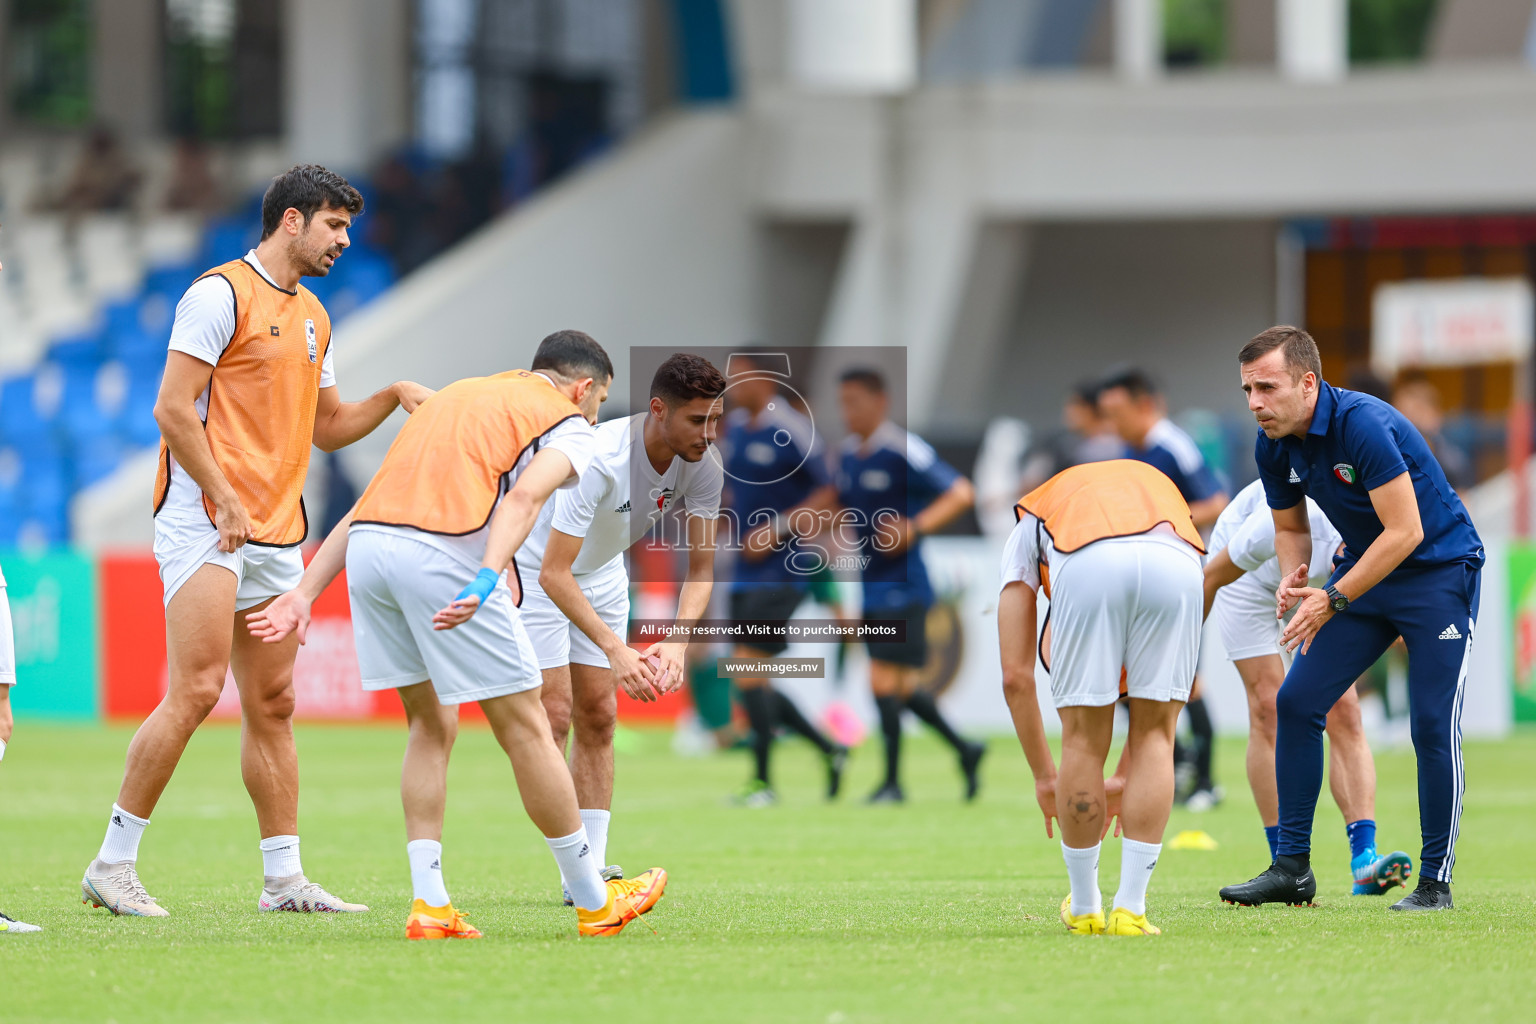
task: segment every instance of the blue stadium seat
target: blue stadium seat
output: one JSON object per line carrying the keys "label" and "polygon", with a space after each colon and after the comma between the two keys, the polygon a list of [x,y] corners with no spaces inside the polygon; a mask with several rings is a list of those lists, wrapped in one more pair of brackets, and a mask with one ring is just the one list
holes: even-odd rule
{"label": "blue stadium seat", "polygon": [[118,468],[124,454],[124,447],[117,437],[109,432],[83,439],[76,447],[74,465],[74,487],[85,488],[108,476]]}
{"label": "blue stadium seat", "polygon": [[33,373],[0,381],[0,435],[9,443],[18,447],[42,443],[52,435],[51,424],[38,414],[34,399],[36,379]]}

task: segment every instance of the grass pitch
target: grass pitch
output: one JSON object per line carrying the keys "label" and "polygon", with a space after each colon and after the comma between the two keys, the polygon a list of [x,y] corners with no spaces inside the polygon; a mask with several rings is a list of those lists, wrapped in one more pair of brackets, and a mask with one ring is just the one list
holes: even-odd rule
{"label": "grass pitch", "polygon": [[[792,1020],[815,1021],[1056,1019],[1429,1021],[1519,1018],[1536,977],[1536,889],[1528,855],[1536,841],[1536,733],[1466,748],[1468,786],[1453,913],[1425,917],[1388,914],[1383,899],[1349,898],[1345,833],[1326,792],[1320,805],[1313,863],[1321,884],[1317,909],[1224,907],[1217,887],[1252,876],[1268,862],[1262,832],[1242,780],[1241,745],[1223,743],[1218,773],[1230,793],[1224,806],[1203,816],[1176,810],[1168,832],[1202,827],[1221,843],[1216,852],[1165,852],[1154,880],[1148,914],[1165,932],[1159,939],[1072,938],[1062,932],[1056,908],[1067,887],[1057,844],[1044,838],[1022,755],[1011,739],[994,738],[979,803],[964,807],[951,758],[926,739],[909,740],[908,806],[867,808],[859,800],[877,779],[879,755],[873,743],[856,753],[843,801],[823,804],[818,763],[804,744],[784,742],[775,763],[782,805],[762,812],[731,809],[722,800],[746,775],[745,757],[680,760],[660,733],[633,734],[621,752],[610,856],[634,872],[657,863],[671,871],[669,892],[658,908],[615,940],[576,940],[573,911],[559,906],[554,861],[521,811],[506,762],[487,732],[466,730],[454,755],[445,846],[445,877],[456,902],[487,935],[478,942],[407,943],[402,934],[410,893],[397,788],[403,729],[301,727],[303,861],[311,878],[374,909],[367,916],[258,914],[261,864],[253,815],[239,779],[237,729],[210,725],[194,739],[142,845],[141,876],[174,916],[164,920],[116,918],[80,905],[77,882],[99,843],[130,731],[22,725],[0,773],[0,909],[46,928],[39,936],[0,936],[0,1021],[255,1021]],[[1419,852],[1412,753],[1378,755],[1380,846]],[[1108,842],[1100,869],[1106,900],[1118,882],[1118,843]]]}

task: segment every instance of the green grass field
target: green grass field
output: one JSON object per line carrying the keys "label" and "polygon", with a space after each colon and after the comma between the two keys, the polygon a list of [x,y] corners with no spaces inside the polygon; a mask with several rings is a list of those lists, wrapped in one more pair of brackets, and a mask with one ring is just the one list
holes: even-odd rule
{"label": "green grass field", "polygon": [[[1217,902],[1216,888],[1260,871],[1268,854],[1241,776],[1241,745],[1224,743],[1218,768],[1230,795],[1223,807],[1202,817],[1176,810],[1168,832],[1203,827],[1221,843],[1217,852],[1165,852],[1153,884],[1150,917],[1165,930],[1161,939],[1069,938],[1055,916],[1066,882],[1056,842],[1045,839],[1016,744],[994,739],[981,800],[961,806],[955,769],[938,745],[911,741],[906,808],[866,808],[857,801],[876,779],[878,755],[872,744],[855,755],[847,798],[832,806],[818,800],[819,769],[805,745],[783,743],[776,767],[782,805],[765,811],[734,810],[722,801],[747,771],[741,755],[686,761],[670,754],[665,733],[631,734],[622,752],[610,855],[632,870],[664,864],[672,884],[658,908],[615,940],[576,940],[573,912],[558,905],[555,865],[519,806],[508,766],[486,731],[465,732],[452,769],[444,871],[455,901],[487,935],[481,942],[407,943],[401,933],[410,895],[397,787],[403,732],[387,728],[300,728],[305,869],[312,878],[374,909],[365,916],[258,915],[260,862],[253,816],[239,778],[236,729],[208,726],[196,737],[143,842],[141,876],[174,916],[166,920],[118,919],[78,903],[78,877],[99,844],[129,731],[22,726],[0,771],[0,909],[46,927],[40,936],[0,936],[0,1021],[771,1020],[819,1021],[1056,1019],[1434,1021],[1517,1018],[1526,1014],[1536,970],[1536,890],[1529,854],[1536,841],[1536,734],[1466,747],[1468,790],[1458,858],[1457,910],[1433,917],[1388,915],[1383,900],[1348,898],[1347,846],[1337,812],[1324,796],[1313,858],[1321,886],[1317,909],[1237,909]],[[1412,755],[1380,754],[1380,845],[1418,851]],[[1100,872],[1107,900],[1118,878],[1118,844],[1108,843]]]}

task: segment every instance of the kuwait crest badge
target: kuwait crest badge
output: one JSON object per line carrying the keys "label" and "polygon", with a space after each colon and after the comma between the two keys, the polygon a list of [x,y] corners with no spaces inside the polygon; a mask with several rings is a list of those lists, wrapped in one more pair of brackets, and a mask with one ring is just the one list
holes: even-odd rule
{"label": "kuwait crest badge", "polygon": [[1351,485],[1355,483],[1357,478],[1355,468],[1348,464],[1341,463],[1335,465],[1333,469],[1335,476],[1347,485]]}

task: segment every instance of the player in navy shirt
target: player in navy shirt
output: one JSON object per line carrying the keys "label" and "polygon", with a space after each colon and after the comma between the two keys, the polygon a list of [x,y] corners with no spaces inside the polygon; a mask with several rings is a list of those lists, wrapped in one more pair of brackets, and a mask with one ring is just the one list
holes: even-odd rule
{"label": "player in navy shirt", "polygon": [[871,686],[879,712],[886,753],[886,779],[869,799],[875,803],[904,801],[899,775],[902,709],[910,709],[955,748],[965,780],[966,800],[973,799],[979,786],[978,766],[986,747],[960,737],[940,713],[932,694],[913,685],[910,670],[923,667],[927,657],[926,617],[935,597],[920,553],[920,538],[945,526],[974,505],[974,490],[970,482],[937,457],[930,445],[888,419],[889,401],[882,376],[873,370],[855,369],[842,375],[840,399],[848,436],[839,450],[836,481],[838,501],[854,515],[858,554],[868,559],[862,571],[864,620],[905,622],[906,636],[902,642],[869,642]]}
{"label": "player in navy shirt", "polygon": [[[1276,526],[1276,552],[1286,576],[1278,596],[1279,613],[1299,604],[1281,642],[1299,652],[1278,695],[1276,765],[1281,835],[1272,867],[1250,882],[1221,889],[1222,899],[1248,905],[1267,902],[1309,903],[1317,887],[1310,868],[1310,834],[1323,771],[1322,733],[1326,714],[1353,681],[1401,635],[1409,652],[1410,729],[1417,757],[1422,843],[1418,888],[1391,908],[1414,912],[1452,908],[1450,885],[1464,788],[1460,720],[1472,637],[1478,609],[1483,546],[1469,516],[1420,433],[1393,407],[1371,396],[1332,387],[1322,380],[1318,349],[1309,334],[1294,327],[1273,327],[1253,339],[1240,353],[1242,384],[1260,427],[1255,456]],[[1309,495],[1338,529],[1345,546],[1325,589],[1307,587],[1310,540],[1305,502]]]}
{"label": "player in navy shirt", "polygon": [[[1170,477],[1189,506],[1195,526],[1207,537],[1230,498],[1193,439],[1166,417],[1164,402],[1153,380],[1139,368],[1116,371],[1098,386],[1098,403],[1101,414],[1112,423],[1126,446],[1124,457],[1148,463]],[[1194,740],[1193,751],[1176,741],[1175,756],[1177,763],[1191,762],[1194,772],[1193,789],[1180,799],[1193,810],[1207,810],[1219,802],[1219,790],[1212,777],[1214,729],[1196,678],[1186,710]]]}
{"label": "player in navy shirt", "polygon": [[[733,570],[729,599],[731,619],[736,622],[786,623],[809,592],[809,576],[795,567],[807,561],[792,526],[802,520],[796,513],[831,509],[836,498],[812,421],[792,405],[772,372],[746,355],[732,354],[729,363],[728,410],[722,442],[726,474],[724,507],[743,543]],[[780,724],[802,735],[821,751],[828,773],[827,798],[837,796],[848,751],[813,726],[789,697],[774,687],[767,678],[735,678],[738,696],[751,724],[755,774],[736,799],[747,806],[765,806],[777,800],[768,775],[773,735]],[[767,659],[783,652],[788,644],[781,639],[762,639],[750,644],[736,643],[732,656],[743,659]],[[801,532],[815,532],[814,521]]]}

